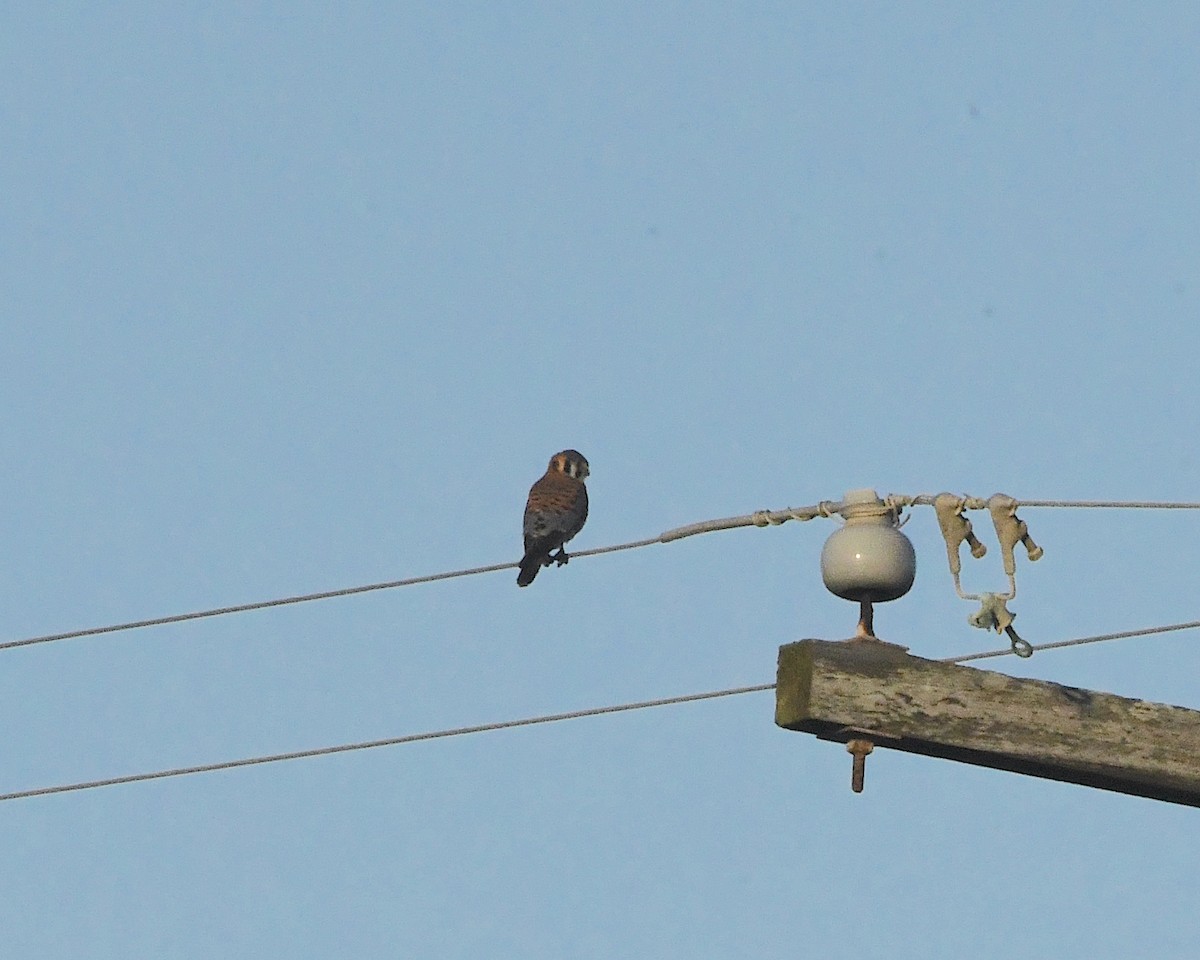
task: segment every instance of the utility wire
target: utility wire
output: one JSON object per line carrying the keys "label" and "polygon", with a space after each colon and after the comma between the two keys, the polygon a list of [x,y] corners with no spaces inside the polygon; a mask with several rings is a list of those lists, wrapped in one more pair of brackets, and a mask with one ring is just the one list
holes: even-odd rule
{"label": "utility wire", "polygon": [[[1018,507],[1137,509],[1200,510],[1200,502],[1160,501],[1075,500],[1037,499],[1026,499],[1014,498]],[[903,506],[912,506],[916,505],[929,506],[934,505],[935,495],[929,494],[922,494],[915,496],[891,495],[891,499]],[[968,509],[987,509],[988,498],[965,496],[963,499]]]}
{"label": "utility wire", "polygon": [[314,757],[512,728],[683,703],[706,700],[774,689],[775,684],[763,684],[604,707],[592,708],[556,714],[414,734],[404,736],[199,765],[0,794],[1,801],[92,789],[100,787],[196,774],[283,761]]}
{"label": "utility wire", "polygon": [[[184,622],[347,596],[518,568],[520,562],[505,562],[402,579],[207,609],[198,611],[36,636],[22,639],[0,642],[0,651],[21,647]],[[655,537],[572,552],[570,558],[594,556],[669,542],[698,534],[755,525],[760,526],[776,525],[791,519],[810,519],[821,514],[827,503],[815,507],[757,512],[753,514],[700,522],[669,530]]]}
{"label": "utility wire", "polygon": [[[1055,649],[1112,640],[1151,635],[1188,629],[1200,628],[1200,621],[1191,621],[1151,628],[1105,634],[1068,640],[1032,645],[1032,651]],[[1015,652],[1011,647],[990,651],[954,657],[942,658],[942,662],[959,663],[975,660],[1011,655]]]}
{"label": "utility wire", "polygon": [[[519,563],[509,562],[377,583],[215,608],[192,612],[32,637],[23,639],[0,642],[0,650],[32,645],[177,623],[346,596],[517,568]],[[659,542],[659,537],[572,553],[573,558],[631,549]]]}
{"label": "utility wire", "polygon": [[[402,579],[214,608],[192,612],[138,620],[0,642],[0,651],[62,640],[81,638],[329,599],[517,568],[518,562],[506,562]],[[803,521],[836,515],[841,506],[839,501],[822,501],[815,505],[771,511],[762,510],[749,514],[703,521],[667,530],[656,537],[574,552],[572,558],[592,556],[670,542],[699,534],[751,526],[761,527],[778,525],[791,520]],[[1200,502],[1030,500],[1019,500],[1019,506],[1170,509],[1200,509]],[[933,505],[934,495],[923,494],[913,497],[890,495],[889,500],[904,505]],[[970,508],[982,508],[987,501],[967,497]]]}
{"label": "utility wire", "polygon": [[[404,736],[247,758],[39,788],[0,794],[0,801],[22,799],[182,776],[369,749],[602,715],[720,698],[775,689],[775,683],[769,683],[574,711],[414,734]],[[1117,639],[1144,636],[1200,627],[1200,620],[1035,645],[1032,650],[1047,650]],[[954,657],[942,658],[942,662],[958,663],[975,659],[1011,655],[1012,648]]]}
{"label": "utility wire", "polygon": [[1134,501],[1082,501],[1060,500],[1019,500],[1019,506],[1026,507],[1079,508],[1188,510],[1200,509],[1200,503],[1196,502]]}

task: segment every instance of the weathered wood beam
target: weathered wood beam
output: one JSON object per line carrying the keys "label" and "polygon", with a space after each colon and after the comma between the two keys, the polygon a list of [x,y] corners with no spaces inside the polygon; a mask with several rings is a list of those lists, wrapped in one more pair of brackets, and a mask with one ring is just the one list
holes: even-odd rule
{"label": "weathered wood beam", "polygon": [[1200,711],[1143,701],[912,656],[904,648],[871,640],[843,642],[805,640],[780,647],[776,695],[776,724],[840,742],[866,738],[879,746],[1181,804],[1200,806]]}

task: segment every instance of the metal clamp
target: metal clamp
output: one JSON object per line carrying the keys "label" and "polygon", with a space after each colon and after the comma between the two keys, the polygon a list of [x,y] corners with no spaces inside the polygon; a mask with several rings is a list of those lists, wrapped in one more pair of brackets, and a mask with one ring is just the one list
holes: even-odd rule
{"label": "metal clamp", "polygon": [[994,494],[987,502],[1001,547],[1005,572],[1011,577],[1015,575],[1015,565],[1014,550],[1016,543],[1021,542],[1026,549],[1030,561],[1036,561],[1043,556],[1044,550],[1033,541],[1028,532],[1027,524],[1016,516],[1018,502],[1013,498],[1003,494]]}
{"label": "metal clamp", "polygon": [[1009,598],[995,594],[984,594],[979,597],[981,604],[981,609],[967,618],[970,625],[984,630],[995,629],[997,633],[1003,632],[1009,637],[1013,653],[1022,658],[1032,657],[1033,647],[1018,635],[1012,625],[1016,615],[1008,610],[1006,604]]}
{"label": "metal clamp", "polygon": [[961,571],[960,547],[964,540],[968,543],[972,556],[978,559],[986,554],[988,548],[973,534],[971,522],[963,515],[967,505],[965,499],[950,493],[942,493],[933,498],[933,503],[941,531],[946,543],[948,561],[957,592],[963,596],[960,579]]}

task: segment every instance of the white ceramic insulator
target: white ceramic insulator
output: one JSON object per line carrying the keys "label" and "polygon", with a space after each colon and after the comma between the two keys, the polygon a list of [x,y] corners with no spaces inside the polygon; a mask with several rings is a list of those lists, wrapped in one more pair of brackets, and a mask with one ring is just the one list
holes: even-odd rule
{"label": "white ceramic insulator", "polygon": [[911,541],[897,528],[894,512],[878,498],[874,490],[856,490],[845,494],[841,511],[846,523],[827,539],[821,554],[821,568],[825,586],[837,596],[854,601],[884,602],[896,599],[909,591],[915,579],[916,557]]}

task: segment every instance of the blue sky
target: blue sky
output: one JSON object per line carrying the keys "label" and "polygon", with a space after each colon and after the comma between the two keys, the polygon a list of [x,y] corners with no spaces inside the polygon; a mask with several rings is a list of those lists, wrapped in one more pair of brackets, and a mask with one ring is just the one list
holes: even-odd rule
{"label": "blue sky", "polygon": [[[52,4],[0,14],[0,312],[6,332],[0,395],[6,570],[1,640],[517,559],[524,496],[555,450],[575,446],[591,461],[591,515],[578,549],[641,538],[692,521],[838,498],[848,488],[1045,498],[1198,499],[1196,318],[1200,297],[1200,13],[1192,4],[543,4]],[[880,750],[869,760],[867,792],[853,796],[843,748],[775,728],[770,693],[0,805],[0,947],[6,956],[62,957],[718,957],[802,951],[825,957],[1194,957],[1196,813],[1190,809]],[[0,792],[769,681],[781,643],[850,635],[858,611],[822,590],[816,559],[832,521],[722,533],[573,563],[518,591],[512,572],[0,653]],[[1033,643],[1198,618],[1192,514],[1023,510],[1046,557],[1018,569],[1017,628]],[[993,669],[1198,708],[1196,636],[1182,633],[990,662]],[[931,509],[908,523],[920,566],[912,593],[876,611],[878,633],[928,657],[995,648],[954,593]],[[1004,585],[996,550],[963,573],[968,590]]]}

